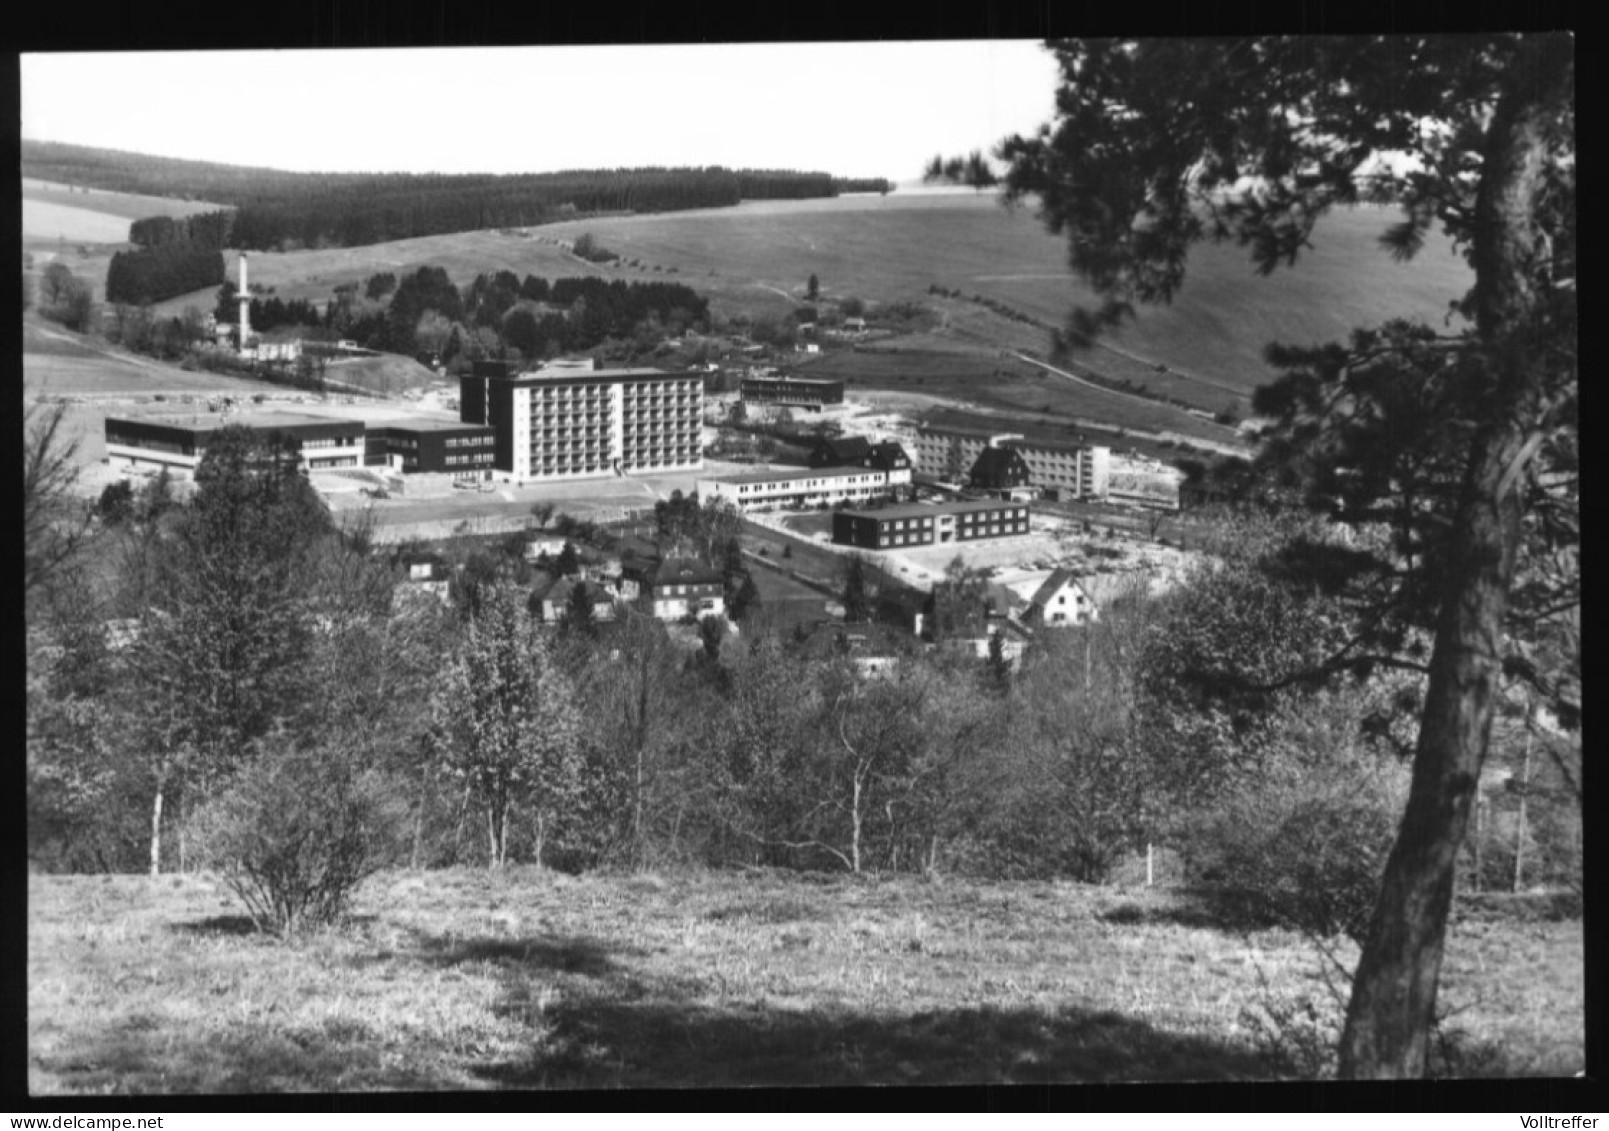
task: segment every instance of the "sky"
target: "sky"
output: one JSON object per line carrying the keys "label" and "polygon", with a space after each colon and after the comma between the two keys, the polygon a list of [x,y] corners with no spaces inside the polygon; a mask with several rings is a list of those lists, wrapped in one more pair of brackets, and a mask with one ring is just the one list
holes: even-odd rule
{"label": "sky", "polygon": [[503,173],[625,166],[717,165],[826,171],[835,175],[916,180],[932,155],[987,149],[1007,134],[1031,132],[1053,112],[1054,58],[1033,40],[989,41],[210,52],[25,54],[20,58],[22,137],[293,171]]}

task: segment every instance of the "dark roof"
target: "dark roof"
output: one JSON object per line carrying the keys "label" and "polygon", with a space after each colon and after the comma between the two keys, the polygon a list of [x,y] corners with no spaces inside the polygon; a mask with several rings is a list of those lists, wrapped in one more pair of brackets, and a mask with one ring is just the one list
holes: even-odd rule
{"label": "dark roof", "polygon": [[990,447],[981,451],[970,472],[969,478],[974,486],[991,487],[1003,487],[1017,485],[1028,482],[1029,470],[1021,454],[1013,449]]}
{"label": "dark roof", "polygon": [[1076,581],[1076,576],[1070,568],[1058,567],[1052,571],[1045,581],[1034,594],[1030,601],[1031,605],[1043,608],[1056,593],[1069,581]]}
{"label": "dark roof", "polygon": [[820,438],[811,453],[812,466],[828,466],[865,463],[872,454],[872,444],[862,435],[836,438]]}
{"label": "dark roof", "polygon": [[558,604],[565,604],[570,600],[572,593],[578,586],[590,593],[595,603],[607,602],[613,599],[608,589],[600,584],[583,578],[566,577],[560,579],[550,586],[541,599]]}
{"label": "dark roof", "polygon": [[900,443],[892,440],[885,440],[871,446],[870,452],[873,466],[883,470],[892,470],[897,467],[910,465],[909,457]]}
{"label": "dark roof", "polygon": [[722,573],[707,563],[691,558],[670,558],[662,562],[654,576],[653,585],[722,583],[724,579]]}
{"label": "dark roof", "polygon": [[838,513],[859,518],[873,518],[883,521],[895,519],[934,517],[940,515],[954,515],[994,510],[1014,506],[1027,507],[1028,503],[1017,503],[996,499],[986,500],[967,500],[926,503],[897,504],[878,508],[846,508]]}

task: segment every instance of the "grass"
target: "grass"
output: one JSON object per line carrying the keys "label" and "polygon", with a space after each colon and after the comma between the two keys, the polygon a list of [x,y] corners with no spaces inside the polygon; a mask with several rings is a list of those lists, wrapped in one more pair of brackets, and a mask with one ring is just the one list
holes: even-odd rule
{"label": "grass", "polygon": [[[1221,443],[1234,440],[1234,432],[1173,407],[1070,381],[1013,359],[1001,359],[994,353],[967,355],[928,350],[833,351],[799,368],[803,376],[843,379],[851,390],[860,387],[920,393],[973,403],[995,411],[1027,416],[1035,420],[1071,421],[1086,430],[1100,425],[1152,433],[1165,432]],[[1228,400],[1228,394],[1211,390],[1213,402]],[[1094,362],[1105,372],[1107,360],[1105,356]]]}
{"label": "grass", "polygon": [[[1241,1012],[1262,990],[1292,998],[1317,987],[1323,961],[1296,936],[1274,930],[1239,936],[1215,930],[1171,891],[1034,883],[993,884],[763,873],[569,877],[514,867],[502,876],[467,870],[382,874],[361,893],[350,925],[283,945],[254,934],[227,890],[206,876],[29,878],[29,1089],[38,1095],[327,1090],[1081,1082],[1085,1081],[1267,1079],[1281,1074],[1278,1062],[1255,1049]],[[1442,997],[1473,1036],[1502,1044],[1504,1059],[1487,1069],[1566,1073],[1582,1066],[1582,945],[1580,921],[1454,927]]]}
{"label": "grass", "polygon": [[221,210],[225,206],[212,203],[96,189],[85,191],[79,187],[68,191],[68,186],[25,178],[22,184],[23,200],[49,202],[84,211],[93,211],[123,220],[121,240],[127,240],[129,221],[161,215],[178,217]]}
{"label": "grass", "polygon": [[[253,254],[252,278],[284,298],[328,299],[338,283],[361,283],[374,273],[439,264],[461,285],[478,273],[505,269],[550,278],[577,275],[684,282],[710,297],[713,310],[726,317],[783,314],[803,302],[806,282],[813,272],[820,279],[823,303],[852,295],[871,302],[914,302],[934,309],[942,325],[917,337],[942,350],[947,340],[969,349],[1046,348],[1046,331],[1001,316],[971,301],[972,295],[1000,302],[1042,323],[1061,326],[1071,305],[1091,298],[1070,276],[1063,239],[1050,235],[1028,209],[1004,210],[992,196],[895,194],[813,201],[758,201],[727,209],[586,219],[515,232],[485,231],[427,237],[359,248]],[[1242,249],[1215,245],[1196,248],[1184,287],[1169,306],[1147,308],[1110,343],[1134,355],[1132,378],[1217,412],[1232,395],[1223,389],[1179,378],[1180,372],[1246,392],[1273,376],[1261,354],[1270,340],[1308,344],[1344,338],[1351,328],[1407,314],[1440,324],[1450,302],[1467,290],[1473,275],[1445,241],[1435,237],[1411,264],[1395,264],[1377,245],[1392,216],[1381,210],[1361,209],[1335,211],[1318,223],[1310,250],[1293,266],[1264,279],[1255,273]],[[639,266],[585,264],[554,243],[588,233]],[[176,313],[198,295],[159,304],[161,313]],[[928,294],[933,284],[962,292],[961,300]],[[1115,354],[1101,359],[1102,369],[1122,364]]]}

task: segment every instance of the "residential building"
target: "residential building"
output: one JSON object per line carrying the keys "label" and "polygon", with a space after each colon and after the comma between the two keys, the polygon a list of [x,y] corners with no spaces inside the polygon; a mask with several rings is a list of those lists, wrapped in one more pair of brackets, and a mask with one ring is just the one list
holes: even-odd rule
{"label": "residential building", "polygon": [[1111,472],[1111,454],[1109,448],[1048,439],[1023,437],[1003,440],[1002,446],[1015,451],[1021,456],[1029,471],[1029,484],[1063,498],[1104,498],[1108,494]]}
{"label": "residential building", "polygon": [[863,436],[819,437],[808,458],[809,466],[813,468],[851,466],[869,466],[868,461],[871,451],[871,442]]}
{"label": "residential building", "polygon": [[979,490],[1004,491],[1028,486],[1030,479],[1029,467],[1020,453],[1010,447],[986,447],[978,456],[969,473],[968,485]]}
{"label": "residential building", "polygon": [[981,453],[1007,439],[1020,438],[1022,434],[960,426],[948,426],[929,423],[918,427],[916,440],[915,469],[924,476],[955,483],[963,482]]}
{"label": "residential building", "polygon": [[671,557],[661,562],[649,577],[644,578],[644,588],[654,616],[662,620],[679,620],[687,617],[700,618],[715,615],[724,615],[724,580],[721,572],[709,564],[696,559]]}
{"label": "residential building", "polygon": [[1030,438],[1021,433],[929,422],[918,427],[915,458],[917,472],[925,476],[948,482],[964,482],[986,450],[1007,449],[1017,452],[1028,469],[1027,485],[1071,498],[1105,498],[1111,474],[1110,448],[1039,437]]}
{"label": "residential building", "polygon": [[615,618],[615,593],[602,583],[591,579],[575,577],[561,577],[549,586],[540,598],[543,622],[556,625],[564,616],[578,587],[591,598],[594,620],[601,623],[612,622]]}
{"label": "residential building", "polygon": [[476,362],[472,373],[461,378],[461,420],[490,426],[494,432],[495,469],[518,483],[698,469],[702,467],[703,376],[644,368],[607,370],[549,366],[532,372],[513,373],[501,362]]}
{"label": "residential building", "polygon": [[809,455],[809,465],[813,468],[853,466],[861,466],[889,472],[891,476],[890,483],[896,485],[910,483],[912,464],[900,443],[892,440],[873,442],[862,436],[820,437]]}
{"label": "residential building", "polygon": [[842,510],[833,515],[833,543],[879,550],[1028,534],[1030,509],[1027,503],[1001,500],[979,500],[938,504],[906,504],[870,510]]}
{"label": "residential building", "polygon": [[365,457],[363,423],[297,413],[269,412],[194,415],[157,415],[141,417],[106,417],[104,424],[108,463],[113,467],[139,472],[166,469],[177,479],[191,480],[213,435],[230,426],[245,426],[264,438],[279,437],[295,445],[303,471],[362,467]]}
{"label": "residential building", "polygon": [[411,606],[417,602],[435,601],[444,604],[450,603],[450,571],[445,562],[437,555],[427,552],[406,555],[399,563],[407,572],[406,578],[399,579],[393,590],[393,609],[400,610]]}
{"label": "residential building", "polygon": [[740,398],[746,403],[775,405],[817,411],[826,406],[842,405],[844,401],[844,382],[840,380],[817,379],[786,376],[750,376],[743,380],[740,387]]}
{"label": "residential building", "polygon": [[733,475],[696,481],[696,489],[701,498],[721,497],[730,500],[743,511],[763,507],[832,505],[842,501],[861,502],[890,494],[896,484],[896,474],[862,467],[827,467],[812,469],[789,469]]}
{"label": "residential building", "polygon": [[1024,622],[1036,627],[1084,624],[1098,619],[1096,606],[1074,574],[1066,568],[1056,568],[1031,598],[1023,617]]}

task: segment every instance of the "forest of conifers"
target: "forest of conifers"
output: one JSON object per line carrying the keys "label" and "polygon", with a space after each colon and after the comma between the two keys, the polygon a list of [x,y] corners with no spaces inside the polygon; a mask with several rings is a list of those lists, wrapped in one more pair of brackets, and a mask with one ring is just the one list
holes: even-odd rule
{"label": "forest of conifers", "polygon": [[175,159],[70,145],[23,140],[22,176],[120,192],[180,197],[215,202],[236,210],[230,246],[246,250],[283,250],[319,246],[357,246],[400,239],[503,226],[525,226],[596,212],[654,212],[737,205],[741,200],[827,197],[850,191],[889,191],[893,185],[881,178],[845,179],[822,172],[783,170],[733,170],[722,167],[585,170],[524,174],[300,173]]}

